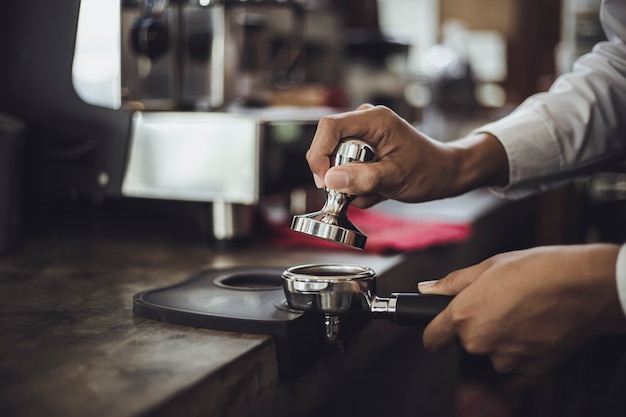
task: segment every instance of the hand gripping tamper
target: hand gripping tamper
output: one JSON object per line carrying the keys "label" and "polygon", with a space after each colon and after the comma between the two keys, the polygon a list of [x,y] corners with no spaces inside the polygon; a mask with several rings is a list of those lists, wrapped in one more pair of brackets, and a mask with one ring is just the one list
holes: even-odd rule
{"label": "hand gripping tamper", "polygon": [[[330,189],[325,188],[326,196],[326,201],[321,211],[308,214],[294,216],[291,227],[293,230],[313,236],[359,249],[364,249],[368,237],[356,227],[347,217],[347,210],[350,203],[357,197]],[[374,152],[372,147],[362,141],[351,139],[345,139],[340,142],[337,148],[334,162],[335,166],[353,163],[361,163],[373,161]]]}

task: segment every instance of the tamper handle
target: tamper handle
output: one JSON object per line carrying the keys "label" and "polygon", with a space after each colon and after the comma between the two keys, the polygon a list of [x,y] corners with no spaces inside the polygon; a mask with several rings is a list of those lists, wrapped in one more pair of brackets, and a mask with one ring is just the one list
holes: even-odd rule
{"label": "tamper handle", "polygon": [[335,157],[335,166],[344,165],[353,162],[371,162],[374,158],[374,151],[372,147],[365,142],[355,139],[343,139],[338,145]]}
{"label": "tamper handle", "polygon": [[[335,158],[335,166],[345,165],[356,162],[369,162],[373,160],[374,156],[373,148],[365,142],[355,139],[348,138],[340,141],[336,149]],[[347,209],[349,205],[356,197],[356,196],[334,190],[326,187],[326,201],[322,211],[330,215],[341,217],[341,221],[345,226],[350,227],[347,218]],[[326,221],[330,220],[335,221],[327,217]]]}

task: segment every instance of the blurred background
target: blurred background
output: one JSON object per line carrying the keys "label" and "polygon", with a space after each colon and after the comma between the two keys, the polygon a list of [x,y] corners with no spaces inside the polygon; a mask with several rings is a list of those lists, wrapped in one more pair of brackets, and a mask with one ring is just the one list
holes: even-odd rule
{"label": "blurred background", "polygon": [[[548,89],[552,81],[605,37],[598,18],[600,0],[66,0],[60,1],[0,0],[0,253],[9,257],[36,236],[87,235],[95,240],[112,235],[124,243],[127,236],[189,243],[203,249],[225,251],[235,258],[272,228],[288,225],[293,215],[319,210],[324,198],[314,186],[304,157],[321,116],[353,109],[363,103],[387,106],[428,135],[443,142],[458,139],[480,125],[506,115],[529,95]],[[545,244],[624,240],[626,175],[618,169],[588,177],[520,203],[510,203],[502,213],[493,208],[506,205],[485,190],[432,206],[425,204],[411,209],[385,206],[392,214],[476,226],[466,248],[447,247],[462,260],[427,251],[412,254],[447,268],[476,261],[503,250]],[[566,388],[567,374],[531,399],[534,416],[557,416],[552,406]],[[492,392],[472,389],[463,392],[497,407]],[[280,261],[285,246],[278,246],[274,256]],[[467,375],[485,368],[467,366]],[[577,397],[566,404],[575,408]],[[413,276],[406,284],[414,289]],[[610,362],[610,352],[601,357]]]}
{"label": "blurred background", "polygon": [[[122,200],[142,199],[196,202],[207,234],[224,243],[248,234],[255,208],[267,201],[304,207],[301,189],[312,183],[303,156],[320,117],[367,103],[386,105],[432,137],[446,142],[462,136],[474,127],[504,115],[530,94],[546,89],[554,79],[604,36],[597,17],[599,0],[341,0],[254,0],[124,0],[120,2],[73,1],[59,5],[5,1],[0,19],[0,83],[2,198],[3,246],[10,247],[44,213],[99,207]],[[570,220],[549,214],[565,203],[579,225],[578,193],[567,192],[548,198],[542,241],[558,240],[589,231],[571,227]],[[620,195],[620,175],[610,174],[583,184],[595,201],[613,200]]]}

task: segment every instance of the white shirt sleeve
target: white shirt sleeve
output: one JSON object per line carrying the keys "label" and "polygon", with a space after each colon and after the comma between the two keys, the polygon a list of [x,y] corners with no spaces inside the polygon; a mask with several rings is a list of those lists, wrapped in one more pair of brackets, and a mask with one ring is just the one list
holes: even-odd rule
{"label": "white shirt sleeve", "polygon": [[492,189],[496,194],[509,198],[520,198],[555,186],[626,159],[626,43],[626,0],[604,0],[601,7],[601,18],[608,40],[597,45],[592,52],[577,60],[571,73],[562,76],[554,83],[549,92],[537,94],[529,98],[508,116],[475,131],[490,133],[497,137],[505,148],[509,161],[509,185]]}
{"label": "white shirt sleeve", "polygon": [[[509,198],[519,198],[542,191],[599,169],[608,168],[616,162],[626,160],[626,0],[603,0],[600,13],[600,17],[608,40],[597,45],[592,52],[577,60],[571,73],[562,76],[556,81],[548,92],[535,95],[529,98],[507,117],[478,129],[474,132],[488,132],[498,138],[506,151],[509,162],[509,182],[508,186],[491,189],[498,195]],[[626,244],[621,247],[616,264],[616,280],[619,299],[626,315]]]}
{"label": "white shirt sleeve", "polygon": [[621,303],[623,312],[624,312],[626,316],[626,243],[620,249],[616,263],[616,275],[617,287],[619,299]]}

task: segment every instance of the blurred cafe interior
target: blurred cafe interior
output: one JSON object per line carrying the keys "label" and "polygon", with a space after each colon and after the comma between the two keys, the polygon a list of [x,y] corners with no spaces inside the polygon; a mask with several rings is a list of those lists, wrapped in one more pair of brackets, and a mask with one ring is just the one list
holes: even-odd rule
{"label": "blurred cafe interior", "polygon": [[[439,354],[423,350],[420,326],[402,326],[358,312],[340,317],[292,309],[282,273],[294,265],[338,264],[363,265],[376,271],[377,295],[416,291],[417,282],[438,278],[500,252],[541,245],[623,240],[625,227],[626,178],[622,172],[604,172],[520,201],[504,201],[483,188],[450,199],[414,204],[386,201],[366,210],[350,207],[350,220],[369,238],[363,251],[293,232],[289,227],[294,216],[317,211],[325,204],[325,192],[316,188],[305,157],[320,118],[368,104],[387,106],[429,137],[448,142],[507,114],[531,94],[541,91],[605,36],[598,19],[599,0],[75,0],[47,1],[3,1],[0,13],[0,296],[0,416],[15,416],[365,416],[576,416],[581,358],[573,358],[543,382],[505,397],[497,387],[501,378],[484,358],[470,356],[454,345]],[[584,357],[599,355],[609,363],[613,352],[594,346]],[[487,410],[471,415],[471,407]],[[340,335],[329,342],[330,330]]]}

